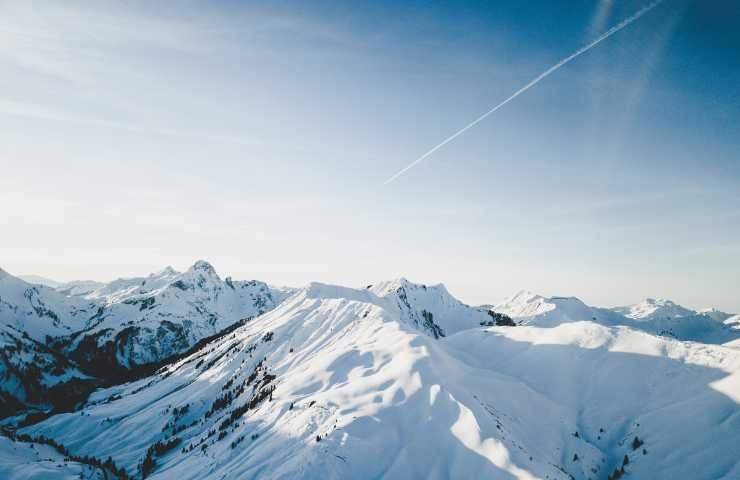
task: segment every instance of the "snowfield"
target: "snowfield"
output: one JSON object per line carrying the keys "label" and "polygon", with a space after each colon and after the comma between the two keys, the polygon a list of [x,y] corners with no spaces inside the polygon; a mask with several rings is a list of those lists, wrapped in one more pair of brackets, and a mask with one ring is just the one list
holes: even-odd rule
{"label": "snowfield", "polygon": [[[691,328],[658,335],[649,320],[632,318],[611,310],[590,308],[575,298],[550,298],[523,293],[493,309],[511,316],[519,326],[484,327],[489,313],[457,302],[442,286],[426,287],[402,279],[357,289],[315,283],[296,291],[273,309],[141,380],[94,392],[80,411],[57,415],[21,430],[22,434],[51,437],[75,454],[111,458],[131,476],[167,479],[399,478],[606,479],[616,471],[630,478],[740,479],[740,350],[719,343],[738,339],[737,331],[722,321],[695,312],[686,318],[707,317],[713,324],[691,321]],[[713,344],[676,339],[685,332],[719,341]]]}
{"label": "snowfield", "polygon": [[106,478],[104,472],[100,470],[81,463],[66,461],[55,449],[46,445],[17,442],[5,437],[0,437],[0,478],[7,480],[77,480],[81,479],[92,480],[102,480]]}

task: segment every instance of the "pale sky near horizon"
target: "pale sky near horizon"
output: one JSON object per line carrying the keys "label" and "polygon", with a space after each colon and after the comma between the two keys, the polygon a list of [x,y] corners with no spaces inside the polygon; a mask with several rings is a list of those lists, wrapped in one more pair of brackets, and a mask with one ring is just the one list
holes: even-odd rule
{"label": "pale sky near horizon", "polygon": [[648,2],[628,0],[457,2],[62,2],[0,1],[0,267],[14,274],[35,274],[59,280],[112,278],[144,275],[170,265],[182,270],[201,257],[213,263],[220,275],[298,286],[313,280],[357,286],[401,275],[419,283],[442,283],[466,303],[493,303],[523,288],[547,295],[576,295],[591,304],[609,306],[636,302],[645,297],[666,297],[692,308],[713,307],[740,313],[740,2],[668,0],[588,53],[573,61],[385,187],[383,181],[554,64]]}

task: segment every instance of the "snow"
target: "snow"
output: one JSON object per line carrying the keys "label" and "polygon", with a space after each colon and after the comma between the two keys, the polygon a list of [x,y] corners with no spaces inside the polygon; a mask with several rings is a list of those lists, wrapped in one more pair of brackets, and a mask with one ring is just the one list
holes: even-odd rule
{"label": "snow", "polygon": [[610,310],[588,306],[577,297],[546,297],[527,291],[522,291],[494,306],[494,311],[508,315],[521,324],[527,325],[550,326],[555,326],[565,322],[592,320],[607,324],[617,324],[623,321],[624,317]]}
{"label": "snow", "polygon": [[[396,304],[402,314],[410,321],[424,330],[431,332],[429,322],[439,327],[438,333],[442,336],[456,333],[465,329],[473,328],[490,319],[487,314],[487,310],[483,308],[472,308],[464,304],[452,296],[442,284],[427,286],[413,283],[404,278],[381,282],[370,286],[368,290],[381,298],[387,299]],[[431,317],[423,311],[432,313]]]}
{"label": "snow", "polygon": [[91,302],[82,299],[66,296],[47,286],[30,284],[0,269],[0,327],[6,330],[11,329],[25,333],[35,340],[42,340],[47,336],[57,336],[69,334],[84,327],[86,314],[92,306]]}
{"label": "snow", "polygon": [[7,480],[78,480],[82,478],[90,480],[105,479],[104,474],[99,470],[77,462],[65,461],[64,457],[49,446],[37,443],[33,444],[14,441],[6,437],[0,437],[0,478]]}
{"label": "snow", "polygon": [[668,318],[684,317],[694,315],[698,312],[694,311],[681,306],[667,299],[659,299],[647,298],[636,304],[624,307],[617,307],[612,310],[624,314],[626,317],[639,320],[642,319]]}
{"label": "snow", "polygon": [[31,284],[0,270],[0,390],[0,400],[9,395],[21,403],[46,408],[49,404],[44,391],[50,387],[76,379],[91,379],[80,370],[89,370],[93,376],[117,374],[112,367],[131,368],[137,365],[158,362],[185,351],[203,338],[211,336],[237,323],[247,321],[273,308],[295,290],[283,287],[273,292],[267,284],[257,281],[222,280],[208,262],[199,260],[182,274],[169,267],[145,277],[118,279],[106,284],[95,282],[71,282],[52,288],[37,284]]}
{"label": "snow", "polygon": [[740,338],[740,330],[718,320],[724,316],[730,316],[716,310],[699,312],[683,307],[669,300],[648,298],[634,305],[609,309],[589,306],[576,297],[546,297],[526,291],[522,291],[493,307],[495,311],[509,315],[520,325],[549,326],[556,326],[563,323],[589,320],[608,326],[624,325],[653,334],[675,338],[681,340],[701,341],[706,343],[721,344]]}
{"label": "snow", "polygon": [[[133,474],[153,443],[175,437],[182,440],[176,448],[158,457],[150,478],[202,479],[259,478],[535,478],[568,479],[605,478],[629,454],[627,470],[632,478],[737,478],[740,473],[740,350],[657,336],[628,326],[571,318],[593,312],[576,299],[522,297],[509,303],[511,313],[518,304],[534,324],[514,327],[480,327],[474,320],[484,313],[450,300],[444,288],[419,286],[402,279],[359,289],[313,283],[293,294],[274,309],[146,379],[96,392],[81,412],[58,415],[23,430],[26,434],[51,436],[77,454],[109,455]],[[429,311],[448,335],[436,338],[412,312]],[[215,400],[228,392],[234,397],[217,409]],[[633,451],[630,444],[637,435],[645,445]],[[237,409],[253,400],[252,408]],[[540,326],[537,315],[546,316]]]}
{"label": "snow", "polygon": [[[180,444],[155,456],[153,479],[322,478],[536,478],[584,480],[607,477],[629,455],[628,478],[737,479],[740,469],[740,317],[711,309],[694,311],[669,300],[649,298],[634,305],[609,309],[590,306],[574,296],[547,297],[523,290],[492,308],[515,319],[516,327],[488,327],[490,306],[471,307],[454,298],[442,284],[423,285],[401,278],[353,288],[315,282],[299,289],[221,278],[209,262],[197,261],[183,273],[168,267],[150,275],[104,283],[73,281],[55,288],[29,284],[0,270],[0,388],[32,406],[34,391],[84,377],[82,353],[95,363],[111,344],[118,364],[127,367],[174,357],[206,337],[211,340],[188,355],[166,364],[152,376],[93,392],[79,411],[63,413],[21,430],[25,434],[51,437],[79,456],[111,457],[135,476],[152,445],[177,438]],[[99,473],[59,458],[58,454],[0,437],[0,478],[76,478]],[[61,350],[50,351],[47,336],[62,344]],[[644,444],[634,450],[631,445],[637,436]]]}
{"label": "snow", "polygon": [[[201,338],[213,335],[239,321],[245,321],[263,313],[276,305],[269,287],[264,282],[222,280],[211,265],[201,259],[182,274],[169,268],[147,277],[117,280],[85,295],[85,299],[95,299],[104,302],[105,310],[98,322],[90,326],[73,343],[73,349],[87,338],[95,338],[99,346],[112,341],[118,344],[118,363],[122,365],[142,364],[157,361],[182,351],[195,344]],[[117,336],[122,326],[131,327],[132,335],[122,340]]]}
{"label": "snow", "polygon": [[34,284],[41,285],[53,288],[57,288],[63,284],[63,282],[59,282],[48,278],[36,275],[20,275],[17,277],[28,283]]}

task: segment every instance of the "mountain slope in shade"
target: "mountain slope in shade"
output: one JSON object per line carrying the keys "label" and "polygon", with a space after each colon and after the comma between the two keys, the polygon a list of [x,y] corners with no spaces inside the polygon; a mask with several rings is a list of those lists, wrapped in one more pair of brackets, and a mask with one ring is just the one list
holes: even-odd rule
{"label": "mountain slope in shade", "polygon": [[169,268],[145,278],[126,279],[118,280],[85,295],[85,299],[96,299],[104,302],[104,306],[94,325],[74,335],[68,348],[76,360],[92,367],[96,364],[104,368],[129,368],[160,361],[190,348],[200,339],[211,336],[236,323],[244,322],[275,307],[277,302],[266,283],[255,281],[234,281],[229,277],[222,281],[211,265],[199,260],[187,272],[179,273]]}
{"label": "mountain slope in shade", "polygon": [[44,341],[47,336],[56,337],[70,334],[86,327],[90,316],[94,314],[97,308],[95,303],[82,298],[68,297],[49,287],[36,284],[30,284],[0,269],[0,327],[23,333],[32,338],[39,341]]}
{"label": "mountain slope in shade", "polygon": [[720,322],[725,322],[731,318],[737,316],[730,313],[724,312],[719,310],[715,308],[707,308],[696,311],[696,313],[708,316],[714,320]]}
{"label": "mountain slope in shade", "polygon": [[69,335],[85,327],[89,319],[98,309],[98,305],[84,299],[67,297],[48,287],[36,284],[30,284],[0,270],[0,412],[5,416],[31,405],[45,405],[57,408],[70,408],[70,402],[89,392],[91,388],[88,384],[89,376],[84,374],[66,355],[51,346],[53,339]]}
{"label": "mountain slope in shade", "polygon": [[724,323],[733,315],[714,309],[706,309],[699,311],[692,310],[665,299],[656,299],[648,298],[634,305],[614,308],[613,310],[625,314],[628,319],[632,320],[631,325],[646,331],[683,340],[697,341],[707,343],[727,343],[740,338],[740,329],[733,328],[731,324]]}
{"label": "mountain slope in shade", "polygon": [[187,272],[180,273],[168,268],[146,277],[115,280],[107,284],[92,282],[70,282],[54,288],[29,283],[0,270],[0,405],[4,416],[28,406],[40,408],[70,408],[96,384],[116,382],[131,377],[133,371],[143,372],[142,365],[155,365],[187,350],[204,338],[210,337],[267,311],[291,293],[287,288],[273,290],[263,282],[222,280],[208,262],[198,261]]}
{"label": "mountain slope in shade", "polygon": [[[96,392],[80,413],[57,415],[22,432],[52,437],[75,453],[111,457],[132,474],[158,478],[202,479],[271,478],[535,478],[570,479],[605,478],[627,458],[626,470],[632,478],[736,478],[740,473],[740,352],[731,348],[680,342],[621,327],[609,327],[592,322],[568,322],[549,328],[531,326],[471,328],[438,340],[414,322],[396,295],[379,295],[369,289],[355,289],[311,283],[272,310],[187,357],[167,366],[148,379]],[[379,293],[398,290],[379,288]]]}

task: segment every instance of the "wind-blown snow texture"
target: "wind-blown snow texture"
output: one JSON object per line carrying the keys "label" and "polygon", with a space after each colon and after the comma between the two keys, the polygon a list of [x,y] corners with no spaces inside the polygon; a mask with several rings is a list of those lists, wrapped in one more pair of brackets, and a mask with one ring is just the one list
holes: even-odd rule
{"label": "wind-blown snow texture", "polygon": [[[109,457],[136,477],[189,479],[300,478],[495,478],[604,479],[623,466],[630,478],[734,479],[740,477],[740,350],[726,346],[683,341],[637,329],[646,322],[607,309],[594,309],[573,298],[546,298],[523,293],[495,308],[520,322],[516,327],[482,327],[488,313],[458,302],[441,286],[427,287],[400,280],[355,289],[314,283],[299,290],[273,309],[145,379],[95,392],[80,412],[57,415],[21,431],[26,435],[51,437],[77,455]],[[715,318],[729,339],[734,330]]]}

